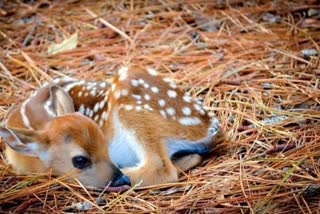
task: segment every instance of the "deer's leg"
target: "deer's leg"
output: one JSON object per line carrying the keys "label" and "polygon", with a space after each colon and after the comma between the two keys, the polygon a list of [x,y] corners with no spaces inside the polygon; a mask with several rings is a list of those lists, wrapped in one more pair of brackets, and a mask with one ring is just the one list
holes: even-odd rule
{"label": "deer's leg", "polygon": [[198,154],[192,154],[184,156],[175,159],[173,160],[173,164],[181,170],[184,171],[186,171],[198,165],[202,162],[202,157]]}
{"label": "deer's leg", "polygon": [[173,164],[170,159],[165,152],[163,148],[161,148],[162,144],[158,144],[158,152],[152,151],[146,151],[146,157],[144,161],[139,166],[135,167],[131,167],[122,169],[123,173],[130,177],[132,184],[136,184],[142,181],[142,186],[146,186],[151,185],[165,183],[174,182],[178,181],[178,170]]}

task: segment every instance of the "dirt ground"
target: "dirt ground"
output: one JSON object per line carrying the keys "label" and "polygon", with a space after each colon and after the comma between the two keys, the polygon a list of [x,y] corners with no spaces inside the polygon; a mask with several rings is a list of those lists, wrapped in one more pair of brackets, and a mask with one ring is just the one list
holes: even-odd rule
{"label": "dirt ground", "polygon": [[2,148],[0,155],[0,212],[59,213],[63,212],[114,213],[134,212],[139,213],[317,213],[320,209],[320,72],[319,64],[320,20],[320,2],[316,0],[281,1],[245,0],[149,0],[94,1],[84,0],[49,1],[43,0],[2,0],[0,4],[0,111],[1,126],[5,124],[5,117],[10,107],[25,100],[34,90],[53,78],[69,76],[80,79],[108,81],[122,64],[138,64],[144,66],[151,66],[177,81],[180,88],[203,100],[206,107],[217,115],[221,123],[221,136],[217,141],[217,147],[206,159],[203,164],[181,175],[179,183],[152,186],[147,188],[133,188],[121,194],[100,192],[69,183],[63,178],[50,177],[50,173],[43,175],[15,175],[2,154],[5,142],[1,141]]}

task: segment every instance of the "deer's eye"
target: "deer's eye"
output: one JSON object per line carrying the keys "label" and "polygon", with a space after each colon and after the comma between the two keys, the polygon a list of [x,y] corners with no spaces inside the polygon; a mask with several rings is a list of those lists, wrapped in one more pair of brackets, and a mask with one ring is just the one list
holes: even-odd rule
{"label": "deer's eye", "polygon": [[83,169],[90,166],[91,165],[91,161],[88,157],[82,156],[76,156],[72,158],[72,162],[75,168],[82,169]]}

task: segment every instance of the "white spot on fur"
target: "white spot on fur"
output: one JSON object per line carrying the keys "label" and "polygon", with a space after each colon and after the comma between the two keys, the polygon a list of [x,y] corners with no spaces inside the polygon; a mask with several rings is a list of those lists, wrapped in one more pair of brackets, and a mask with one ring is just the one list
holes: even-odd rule
{"label": "white spot on fur", "polygon": [[118,70],[120,71],[118,72],[120,76],[119,75],[119,80],[122,81],[126,79],[128,75],[128,67],[122,67]]}
{"label": "white spot on fur", "polygon": [[149,100],[151,99],[150,95],[146,94],[144,95],[144,99],[148,101]]}
{"label": "white spot on fur", "polygon": [[166,112],[170,115],[172,116],[175,115],[175,110],[173,108],[169,107],[170,108],[166,108]]}
{"label": "white spot on fur", "polygon": [[193,105],[196,110],[202,115],[205,115],[206,113],[202,106],[196,103]]}
{"label": "white spot on fur", "polygon": [[144,104],[143,107],[148,110],[151,111],[153,111],[153,109],[150,105],[146,104]]}
{"label": "white spot on fur", "polygon": [[143,84],[144,88],[149,88],[151,86],[147,83],[145,83]]}
{"label": "white spot on fur", "polygon": [[183,100],[188,103],[190,103],[192,100],[191,96],[185,94],[183,97]]}
{"label": "white spot on fur", "polygon": [[175,98],[177,96],[177,92],[173,90],[168,90],[167,93],[170,98]]}
{"label": "white spot on fur", "polygon": [[118,90],[114,92],[114,95],[115,99],[119,99],[121,95],[121,92]]}
{"label": "white spot on fur", "polygon": [[100,87],[106,87],[107,85],[107,83],[106,82],[102,82],[101,84],[100,82]]}
{"label": "white spot on fur", "polygon": [[96,103],[93,110],[94,113],[98,112],[99,108],[99,103]]}
{"label": "white spot on fur", "polygon": [[78,93],[78,97],[81,97],[83,92],[81,91],[79,92]]}
{"label": "white spot on fur", "polygon": [[167,119],[166,112],[164,110],[160,110],[160,112],[161,116],[165,119]]}
{"label": "white spot on fur", "polygon": [[129,93],[128,89],[123,89],[122,88],[121,93],[123,96],[127,96]]}
{"label": "white spot on fur", "polygon": [[85,114],[85,115],[89,116],[91,111],[92,110],[88,107],[87,109],[86,107]]}
{"label": "white spot on fur", "polygon": [[195,117],[183,117],[179,119],[179,123],[186,126],[197,125],[198,125],[202,122],[201,121],[199,118]]}
{"label": "white spot on fur", "polygon": [[100,119],[98,125],[100,126],[98,127],[102,127],[104,123],[104,120]]}
{"label": "white spot on fur", "polygon": [[161,99],[159,101],[158,99],[158,104],[162,107],[164,107],[166,104],[165,100]]}
{"label": "white spot on fur", "polygon": [[153,76],[157,76],[158,74],[158,72],[151,68],[147,68],[147,72],[151,75]]}
{"label": "white spot on fur", "polygon": [[95,114],[94,121],[97,122],[98,122],[99,118],[99,117],[98,113],[96,116]]}
{"label": "white spot on fur", "polygon": [[136,106],[135,108],[137,111],[141,111],[142,109],[143,108],[139,105],[140,106]]}
{"label": "white spot on fur", "polygon": [[105,101],[104,100],[100,102],[100,107],[99,105],[100,109],[103,109],[105,105]]}
{"label": "white spot on fur", "polygon": [[131,81],[131,85],[135,87],[139,85],[138,81],[136,79],[132,79]]}
{"label": "white spot on fur", "polygon": [[108,115],[107,111],[104,111],[101,116],[102,119],[105,120],[107,119]]}
{"label": "white spot on fur", "polygon": [[146,82],[144,80],[140,78],[139,80],[138,78],[138,83],[142,85]]}
{"label": "white spot on fur", "polygon": [[183,114],[187,116],[191,115],[191,109],[188,107],[183,107],[182,110]]}
{"label": "white spot on fur", "polygon": [[151,87],[151,91],[154,93],[158,93],[159,91],[159,90],[156,86],[152,86],[154,87]]}
{"label": "white spot on fur", "polygon": [[165,77],[164,76],[163,81],[169,83],[173,83],[174,82],[171,78],[167,77]]}
{"label": "white spot on fur", "polygon": [[168,85],[173,89],[176,89],[177,87],[177,85],[173,82]]}
{"label": "white spot on fur", "polygon": [[140,95],[134,94],[131,96],[137,100],[141,100],[142,97]]}
{"label": "white spot on fur", "polygon": [[126,105],[125,104],[124,109],[129,111],[133,109],[133,106],[131,105]]}
{"label": "white spot on fur", "polygon": [[82,104],[81,104],[78,111],[82,114],[86,113],[85,112],[85,106]]}

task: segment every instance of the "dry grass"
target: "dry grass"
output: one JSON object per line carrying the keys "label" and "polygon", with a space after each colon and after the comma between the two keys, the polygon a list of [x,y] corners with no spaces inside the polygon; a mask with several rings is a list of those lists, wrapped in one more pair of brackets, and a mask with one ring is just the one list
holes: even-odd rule
{"label": "dry grass", "polygon": [[[319,191],[320,161],[320,92],[319,46],[320,39],[319,0],[284,1],[240,0],[219,1],[192,0],[180,1],[167,0],[151,1],[75,1],[38,1],[34,4],[8,0],[0,5],[0,119],[4,118],[10,106],[27,98],[34,89],[54,77],[69,76],[85,79],[104,80],[111,77],[118,66],[128,63],[151,65],[179,82],[181,87],[204,99],[204,103],[219,117],[224,137],[214,153],[200,166],[183,175],[180,183],[131,190],[122,194],[105,194],[92,190],[86,190],[81,186],[67,183],[61,178],[53,178],[49,175],[21,176],[14,175],[0,156],[0,212],[56,212],[78,210],[69,208],[74,203],[87,201],[92,205],[88,212],[130,212],[149,213],[153,212],[264,213],[315,213],[320,211]],[[47,54],[48,46],[54,42],[59,43],[76,32],[79,36],[78,46],[74,49],[53,55]],[[305,56],[300,51],[313,48],[317,56]],[[99,196],[108,203],[98,205],[95,199]]]}

